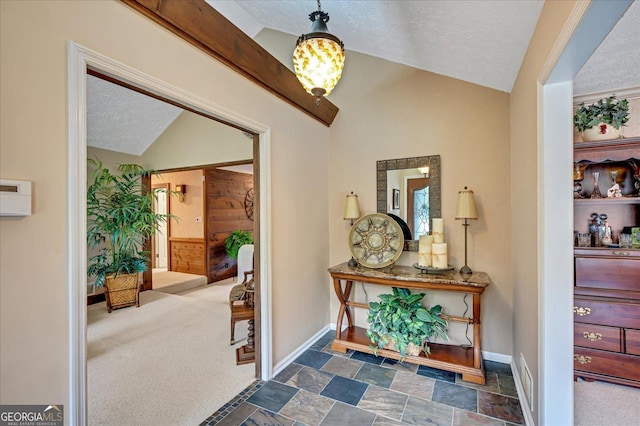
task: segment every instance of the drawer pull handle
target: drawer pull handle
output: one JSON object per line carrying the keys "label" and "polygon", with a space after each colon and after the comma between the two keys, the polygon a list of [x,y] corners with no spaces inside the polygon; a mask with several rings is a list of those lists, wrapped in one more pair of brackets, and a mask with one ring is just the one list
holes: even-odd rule
{"label": "drawer pull handle", "polygon": [[613,251],[614,256],[615,255],[622,256],[630,256],[630,253],[625,251]]}
{"label": "drawer pull handle", "polygon": [[593,342],[600,340],[602,340],[602,335],[601,333],[585,332],[587,331],[583,332],[583,337]]}
{"label": "drawer pull handle", "polygon": [[591,308],[587,307],[582,307],[574,306],[573,308],[573,312],[579,316],[591,315]]}
{"label": "drawer pull handle", "polygon": [[589,356],[578,355],[574,355],[574,360],[581,364],[585,364],[590,363],[592,358]]}

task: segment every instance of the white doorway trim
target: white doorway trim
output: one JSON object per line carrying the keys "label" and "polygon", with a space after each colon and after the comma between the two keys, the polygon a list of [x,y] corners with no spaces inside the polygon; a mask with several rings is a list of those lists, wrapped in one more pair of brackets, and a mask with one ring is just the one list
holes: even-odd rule
{"label": "white doorway trim", "polygon": [[571,194],[573,151],[573,98],[572,87],[574,78],[630,5],[633,0],[610,1],[596,0],[589,2],[578,2],[575,7],[538,77],[538,169],[538,257],[538,353],[538,423],[542,425],[573,424],[573,292],[573,198]]}
{"label": "white doorway trim", "polygon": [[68,131],[69,135],[68,154],[68,258],[68,283],[70,351],[69,378],[69,424],[87,425],[87,407],[86,322],[87,318],[86,303],[87,298],[86,255],[86,141],[86,84],[87,68],[91,67],[105,74],[162,96],[255,133],[259,136],[260,233],[261,305],[261,379],[268,379],[272,376],[271,289],[271,230],[270,127],[166,83],[73,42],[68,41]]}

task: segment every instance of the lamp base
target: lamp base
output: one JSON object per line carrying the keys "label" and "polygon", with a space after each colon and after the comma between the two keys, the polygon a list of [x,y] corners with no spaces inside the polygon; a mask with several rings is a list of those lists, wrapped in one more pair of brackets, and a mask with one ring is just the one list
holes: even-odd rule
{"label": "lamp base", "polygon": [[351,267],[357,267],[358,263],[357,262],[354,258],[355,257],[351,257],[351,258],[348,262],[348,266]]}
{"label": "lamp base", "polygon": [[468,275],[472,274],[472,271],[470,267],[465,264],[460,270],[460,274],[463,274]]}

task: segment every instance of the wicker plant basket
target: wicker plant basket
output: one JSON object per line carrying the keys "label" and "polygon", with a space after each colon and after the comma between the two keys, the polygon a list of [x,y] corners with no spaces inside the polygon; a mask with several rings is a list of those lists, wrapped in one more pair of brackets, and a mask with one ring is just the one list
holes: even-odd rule
{"label": "wicker plant basket", "polygon": [[134,305],[139,308],[139,292],[140,288],[138,282],[138,274],[124,274],[114,275],[112,274],[105,277],[105,293],[107,309],[110,314],[114,308],[115,309]]}

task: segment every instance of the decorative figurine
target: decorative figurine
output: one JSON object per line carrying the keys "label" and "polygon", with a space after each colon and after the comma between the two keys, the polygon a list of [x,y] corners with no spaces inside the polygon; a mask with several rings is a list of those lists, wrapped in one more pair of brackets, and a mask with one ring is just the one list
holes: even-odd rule
{"label": "decorative figurine", "polygon": [[611,232],[611,228],[608,223],[609,222],[605,222],[605,224],[604,229],[605,229],[603,238],[602,239],[602,243],[604,246],[608,246],[613,244]]}
{"label": "decorative figurine", "polygon": [[615,171],[611,171],[611,176],[613,185],[612,186],[612,187],[607,190],[607,197],[610,198],[621,198],[622,196],[622,192],[618,183],[617,182],[618,170],[613,170]]}
{"label": "decorative figurine", "polygon": [[607,197],[610,198],[620,198],[622,197],[622,193],[620,189],[618,184],[617,183],[607,190]]}
{"label": "decorative figurine", "polygon": [[574,186],[573,191],[574,189],[574,198],[578,199],[585,197],[581,194],[582,186],[581,182],[584,178],[584,170],[587,168],[588,164],[584,164],[574,163],[573,176]]}
{"label": "decorative figurine", "polygon": [[633,170],[634,187],[636,188],[636,196],[640,196],[640,165],[634,160],[629,160],[628,162],[631,166]]}

